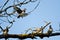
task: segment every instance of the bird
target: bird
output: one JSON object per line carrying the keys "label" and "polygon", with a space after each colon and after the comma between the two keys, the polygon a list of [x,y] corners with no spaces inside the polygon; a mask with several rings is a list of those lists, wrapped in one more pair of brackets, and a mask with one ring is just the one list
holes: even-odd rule
{"label": "bird", "polygon": [[47,32],[48,35],[51,35],[53,31],[52,27],[51,26],[50,24],[48,31]]}
{"label": "bird", "polygon": [[18,12],[16,13],[21,14],[22,12],[22,11],[19,7],[15,6],[14,5],[14,9]]}
{"label": "bird", "polygon": [[[9,30],[7,26],[6,29],[3,29],[0,25],[1,31],[2,29],[3,35],[7,36],[5,35],[7,35]],[[7,38],[5,38],[5,40],[9,39]]]}
{"label": "bird", "polygon": [[22,10],[18,7],[16,6],[14,6],[14,8],[18,14],[17,18],[18,18],[22,17],[23,19],[23,17],[28,15],[28,14],[24,12],[26,12],[26,8]]}

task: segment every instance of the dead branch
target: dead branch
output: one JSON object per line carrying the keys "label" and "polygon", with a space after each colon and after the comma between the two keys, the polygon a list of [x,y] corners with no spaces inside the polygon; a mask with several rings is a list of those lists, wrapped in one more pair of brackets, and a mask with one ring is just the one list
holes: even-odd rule
{"label": "dead branch", "polygon": [[35,34],[31,33],[29,34],[9,34],[5,35],[1,34],[0,37],[0,39],[5,38],[15,38],[24,39],[28,38],[35,39],[37,37],[44,38],[42,37],[47,37],[56,36],[60,35],[60,33],[53,33],[50,35],[38,33],[33,33]]}
{"label": "dead branch", "polygon": [[[21,6],[25,4],[27,4],[31,2],[36,2],[34,1],[30,0],[32,1],[28,1],[26,2],[24,1],[17,4],[15,4],[15,6]],[[8,9],[14,6],[14,5],[10,5],[12,6],[9,6],[3,10],[0,10],[0,13],[4,12]],[[5,3],[5,5],[6,5],[6,4]]]}

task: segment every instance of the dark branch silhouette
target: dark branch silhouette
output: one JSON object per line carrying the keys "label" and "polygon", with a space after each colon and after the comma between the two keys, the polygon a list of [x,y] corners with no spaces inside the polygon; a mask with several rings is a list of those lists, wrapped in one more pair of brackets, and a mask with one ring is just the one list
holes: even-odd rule
{"label": "dark branch silhouette", "polygon": [[24,39],[29,38],[33,39],[37,37],[40,37],[41,39],[45,37],[57,36],[59,36],[60,34],[60,33],[53,33],[50,35],[37,33],[35,34],[29,33],[31,34],[9,34],[5,35],[1,34],[0,37],[0,39],[5,38],[15,38]]}
{"label": "dark branch silhouette", "polygon": [[0,9],[3,10],[4,6],[10,1],[8,0],[4,3],[4,4],[2,8]]}

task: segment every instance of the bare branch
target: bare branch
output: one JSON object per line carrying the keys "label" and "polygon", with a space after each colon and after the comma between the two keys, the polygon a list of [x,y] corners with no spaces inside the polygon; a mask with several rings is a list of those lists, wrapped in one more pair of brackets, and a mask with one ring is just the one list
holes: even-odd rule
{"label": "bare branch", "polygon": [[[32,1],[27,1],[26,3],[25,1],[18,4],[15,4],[15,6],[18,6],[20,5],[21,6],[30,2]],[[14,7],[14,5],[13,5],[11,6],[10,6],[4,9],[4,11],[5,11],[10,8],[13,7]]]}
{"label": "bare branch", "polygon": [[50,35],[38,33],[36,34],[29,33],[31,34],[12,34],[2,35],[4,34],[0,35],[0,39],[5,38],[15,38],[24,39],[29,38],[33,39],[34,38],[35,39],[37,37],[44,38],[42,37],[47,37],[56,36],[60,35],[60,33],[53,33]]}
{"label": "bare branch", "polygon": [[4,4],[2,8],[1,7],[1,11],[4,7],[9,1],[10,0],[7,0]]}

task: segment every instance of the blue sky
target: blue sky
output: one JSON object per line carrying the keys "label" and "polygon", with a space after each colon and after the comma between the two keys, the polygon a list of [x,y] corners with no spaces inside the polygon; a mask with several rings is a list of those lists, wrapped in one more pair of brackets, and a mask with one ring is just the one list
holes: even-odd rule
{"label": "blue sky", "polygon": [[[13,27],[10,29],[9,33],[12,33],[12,34],[21,34],[21,33],[24,33],[26,29],[27,30],[28,28],[32,28],[33,29],[33,27],[39,27],[45,25],[44,19],[45,21],[47,21],[47,22],[51,22],[52,27],[55,32],[57,30],[59,29],[59,23],[60,23],[60,0],[40,0],[41,2],[40,3],[39,6],[33,12],[31,12],[31,14],[25,17],[22,19],[22,18],[20,18],[18,19],[16,18],[16,22],[15,21]],[[27,8],[27,11],[29,11],[32,10],[36,6],[38,1],[34,3],[31,3],[21,7],[23,9],[23,8]],[[47,37],[43,38],[43,39],[38,38],[38,39],[34,39],[34,40],[59,40],[60,39],[60,36],[50,37],[50,38],[47,38]],[[0,1],[0,4],[4,4],[2,2],[5,2],[5,0],[4,1]],[[32,39],[25,39],[25,40],[32,40]],[[15,40],[15,39],[12,39],[12,40]],[[29,5],[27,6],[27,5]],[[9,5],[9,4],[8,4]],[[17,39],[16,39],[17,40]]]}

